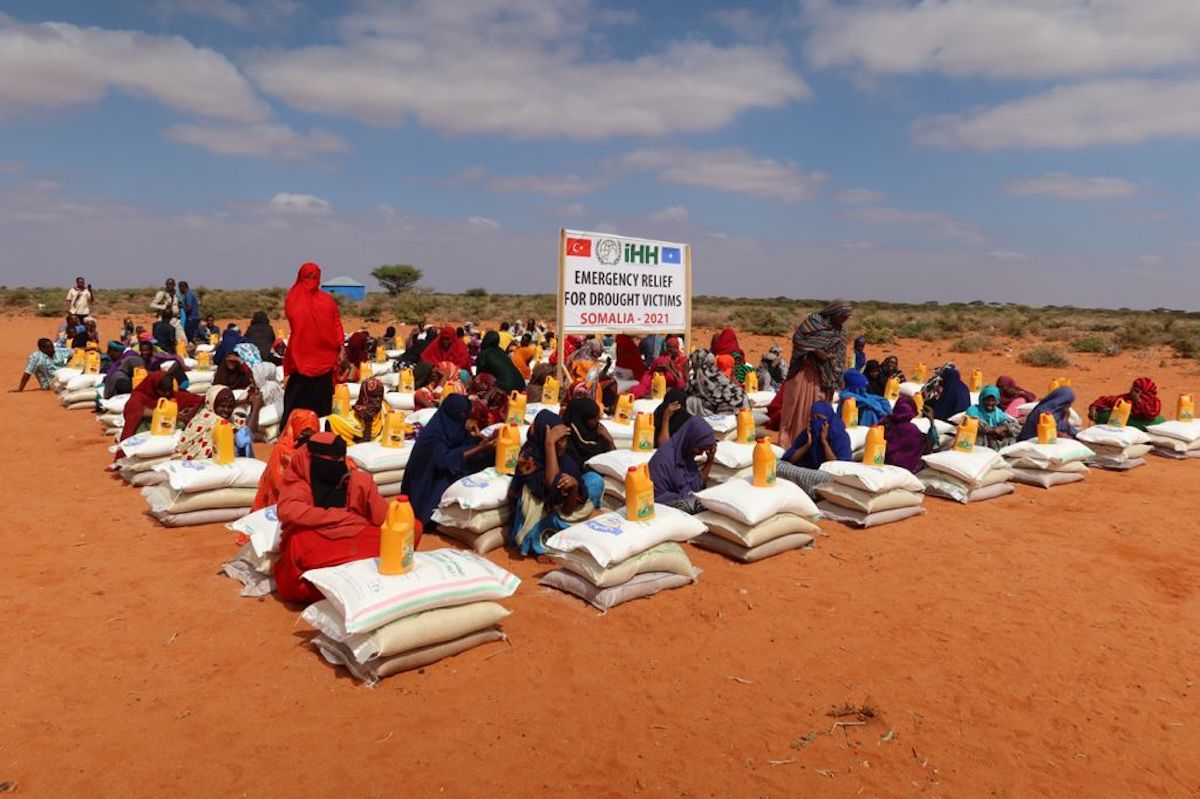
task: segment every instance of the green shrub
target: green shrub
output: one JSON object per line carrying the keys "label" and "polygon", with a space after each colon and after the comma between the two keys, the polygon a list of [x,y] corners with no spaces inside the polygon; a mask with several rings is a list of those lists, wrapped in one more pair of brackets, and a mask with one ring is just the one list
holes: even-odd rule
{"label": "green shrub", "polygon": [[909,319],[901,324],[896,330],[896,335],[900,338],[921,338],[930,328],[930,322],[926,319]]}
{"label": "green shrub", "polygon": [[781,336],[787,334],[791,329],[790,323],[774,312],[769,310],[757,308],[743,315],[743,326],[748,332],[760,335],[773,336]]}
{"label": "green shrub", "polygon": [[1023,364],[1038,367],[1065,367],[1070,365],[1070,360],[1063,352],[1053,347],[1037,347],[1021,354],[1018,360]]}
{"label": "green shrub", "polygon": [[1071,344],[1071,349],[1076,352],[1095,353],[1100,353],[1104,352],[1107,345],[1103,338],[1092,336],[1074,340]]}
{"label": "green shrub", "polygon": [[463,293],[465,297],[487,297],[489,294],[485,288],[479,287],[474,287],[466,289]]}
{"label": "green shrub", "polygon": [[969,335],[953,342],[950,347],[951,352],[966,353],[976,353],[988,347],[990,343],[989,338],[979,335]]}
{"label": "green shrub", "polygon": [[1192,330],[1185,333],[1179,333],[1171,340],[1171,347],[1178,356],[1183,358],[1200,359],[1200,331]]}
{"label": "green shrub", "polygon": [[1159,332],[1147,321],[1140,319],[1135,319],[1127,323],[1117,331],[1114,336],[1116,343],[1127,349],[1136,349],[1148,347],[1154,345],[1159,340]]}

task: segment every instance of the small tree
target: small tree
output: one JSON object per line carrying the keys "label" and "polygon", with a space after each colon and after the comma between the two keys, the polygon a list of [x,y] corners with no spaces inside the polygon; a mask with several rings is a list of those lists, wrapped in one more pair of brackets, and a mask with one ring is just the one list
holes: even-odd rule
{"label": "small tree", "polygon": [[415,285],[421,280],[424,272],[415,266],[404,264],[396,265],[382,265],[373,270],[371,274],[385,289],[391,296],[396,296],[412,290]]}

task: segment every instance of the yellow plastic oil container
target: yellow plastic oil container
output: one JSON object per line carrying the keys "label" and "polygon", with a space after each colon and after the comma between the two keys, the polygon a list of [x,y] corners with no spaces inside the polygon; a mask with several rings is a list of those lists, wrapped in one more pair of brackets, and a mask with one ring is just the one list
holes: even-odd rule
{"label": "yellow plastic oil container", "polygon": [[388,448],[403,448],[408,430],[405,414],[396,412],[390,412],[385,414],[383,422],[381,445]]}
{"label": "yellow plastic oil container", "polygon": [[913,380],[918,383],[925,383],[927,376],[927,366],[922,362],[918,362],[914,371]]}
{"label": "yellow plastic oil container", "polygon": [[514,391],[510,393],[505,424],[511,425],[524,425],[527,405],[527,394],[523,392]]}
{"label": "yellow plastic oil container", "polygon": [[156,405],[151,422],[151,435],[172,435],[175,430],[178,408],[177,403],[173,400],[160,397]]}
{"label": "yellow plastic oil container", "polygon": [[406,368],[399,371],[398,386],[399,393],[414,393],[415,389],[415,382],[412,368]]}
{"label": "yellow plastic oil container", "polygon": [[1194,404],[1192,394],[1180,394],[1177,401],[1176,416],[1176,420],[1181,421],[1194,421]]}
{"label": "yellow plastic oil container", "polygon": [[548,406],[553,407],[559,405],[560,383],[554,376],[547,376],[543,385],[542,404]]}
{"label": "yellow plastic oil container", "polygon": [[863,462],[865,465],[880,466],[885,465],[886,443],[883,426],[872,426],[868,432],[864,452]]}
{"label": "yellow plastic oil container", "polygon": [[764,437],[758,439],[753,450],[753,468],[752,485],[756,487],[770,487],[776,484],[776,455],[768,439]]}
{"label": "yellow plastic oil container", "polygon": [[755,432],[756,427],[751,409],[747,408],[740,408],[737,415],[736,442],[745,444],[754,443],[756,439]]}
{"label": "yellow plastic oil container", "polygon": [[655,433],[653,415],[646,413],[638,413],[634,421],[634,430],[632,440],[632,447],[633,451],[647,452],[655,450]]}
{"label": "yellow plastic oil container", "polygon": [[900,380],[894,376],[888,379],[885,385],[884,398],[893,404],[899,398],[900,392]]}
{"label": "yellow plastic oil container", "polygon": [[379,569],[380,575],[395,576],[405,574],[412,569],[415,537],[415,516],[407,497],[400,494],[389,506],[387,517],[381,528]]}
{"label": "yellow plastic oil container", "polygon": [[198,352],[196,358],[197,364],[196,369],[200,371],[207,371],[211,370],[212,364],[212,356],[210,352]]}
{"label": "yellow plastic oil container", "polygon": [[1072,382],[1071,378],[1067,377],[1059,377],[1060,387],[1072,387]]}
{"label": "yellow plastic oil container", "polygon": [[228,465],[233,463],[235,458],[234,431],[230,423],[222,419],[215,426],[212,434],[213,438],[214,452],[213,461],[219,465]]}
{"label": "yellow plastic oil container", "polygon": [[87,352],[85,356],[85,363],[84,370],[85,374],[93,375],[100,374],[101,354],[97,351],[93,350]]}
{"label": "yellow plastic oil container", "polygon": [[625,425],[630,424],[632,420],[633,406],[634,399],[632,394],[621,394],[618,399],[613,420],[617,423]]}
{"label": "yellow plastic oil container", "polygon": [[1062,386],[1062,382],[1060,378],[1056,378],[1049,381],[1048,386],[1047,393],[1053,392],[1057,389]]}
{"label": "yellow plastic oil container", "polygon": [[1117,401],[1110,414],[1107,424],[1113,427],[1125,427],[1128,421],[1131,411],[1131,404],[1123,398]]}
{"label": "yellow plastic oil container", "polygon": [[1038,444],[1053,444],[1057,443],[1057,424],[1053,414],[1046,413],[1042,413],[1039,418],[1038,423]]}
{"label": "yellow plastic oil container", "polygon": [[176,354],[181,358],[185,358],[187,355],[187,343],[182,339],[176,340]]}
{"label": "yellow plastic oil container", "polygon": [[983,378],[984,380],[984,375],[980,369],[974,369],[972,372],[970,390],[977,393],[981,391],[984,385]]}
{"label": "yellow plastic oil container", "polygon": [[515,474],[521,445],[519,427],[514,424],[507,424],[500,428],[496,444],[496,454],[495,467],[498,472],[510,475]]}
{"label": "yellow plastic oil container", "polygon": [[759,389],[758,378],[758,374],[756,370],[751,370],[746,373],[744,383],[744,390],[748,393],[756,393]]}
{"label": "yellow plastic oil container", "polygon": [[221,335],[218,333],[212,333],[209,337],[209,342],[211,346],[215,347],[220,344]]}
{"label": "yellow plastic oil container", "polygon": [[912,399],[916,408],[917,414],[920,415],[923,411],[925,403],[923,392],[919,391],[913,395]]}
{"label": "yellow plastic oil container", "polygon": [[649,464],[642,464],[628,469],[625,479],[626,505],[626,518],[630,521],[647,521],[654,518],[655,514],[654,493],[654,486],[649,474]]}
{"label": "yellow plastic oil container", "polygon": [[859,415],[856,397],[848,396],[842,400],[841,407],[841,418],[845,427],[850,428],[858,427]]}
{"label": "yellow plastic oil container", "polygon": [[665,376],[660,372],[656,372],[652,375],[651,386],[651,398],[660,400],[664,398],[667,390],[666,380]]}
{"label": "yellow plastic oil container", "polygon": [[147,376],[147,370],[142,367],[135,367],[131,378],[132,386],[135,389]]}
{"label": "yellow plastic oil container", "polygon": [[959,424],[953,444],[954,451],[965,452],[973,452],[978,433],[978,419],[970,416],[965,416]]}
{"label": "yellow plastic oil container", "polygon": [[373,370],[371,364],[365,361],[359,365],[358,376],[359,382],[365,381],[373,377]]}
{"label": "yellow plastic oil container", "polygon": [[333,394],[331,415],[345,415],[350,412],[351,404],[348,386],[343,383],[335,385]]}
{"label": "yellow plastic oil container", "polygon": [[71,357],[68,363],[68,367],[83,370],[86,365],[86,351],[82,348],[75,348]]}
{"label": "yellow plastic oil container", "polygon": [[387,355],[385,347],[381,344],[378,344],[375,349],[375,359],[376,363],[385,363],[387,360]]}

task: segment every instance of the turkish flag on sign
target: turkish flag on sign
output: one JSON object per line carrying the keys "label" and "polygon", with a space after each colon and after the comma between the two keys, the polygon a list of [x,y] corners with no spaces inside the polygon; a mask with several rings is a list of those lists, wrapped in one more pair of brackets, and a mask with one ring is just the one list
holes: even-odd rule
{"label": "turkish flag on sign", "polygon": [[577,257],[590,257],[592,252],[592,243],[590,239],[566,238],[566,255]]}

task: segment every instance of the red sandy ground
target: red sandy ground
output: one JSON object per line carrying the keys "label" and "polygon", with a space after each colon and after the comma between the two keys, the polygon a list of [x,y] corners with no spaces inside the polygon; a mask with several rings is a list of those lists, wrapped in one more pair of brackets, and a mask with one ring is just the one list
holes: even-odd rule
{"label": "red sandy ground", "polygon": [[[1013,496],[974,507],[929,498],[922,518],[864,533],[827,523],[815,550],[743,567],[696,549],[689,554],[704,573],[697,585],[599,614],[575,600],[535,585],[543,567],[499,551],[491,556],[524,579],[505,626],[513,645],[492,645],[367,690],[314,655],[295,610],[274,600],[247,600],[216,570],[235,548],[223,526],[166,531],[144,516],[141,497],[102,472],[110,456],[90,413],[63,411],[48,393],[0,394],[0,415],[11,424],[4,455],[6,490],[3,659],[0,663],[0,779],[37,796],[148,795],[528,795],[536,791],[593,795],[852,796],[1194,796],[1200,793],[1200,705],[1193,682],[1200,649],[1196,500],[1200,463],[1161,460],[1128,474],[1094,472],[1084,484],[1046,491],[1021,486]],[[1059,371],[1071,374],[1082,399],[1123,389],[1139,373],[1153,374],[1170,406],[1181,387],[1199,388],[1195,363],[1155,354],[1080,356],[1068,371],[1018,366],[1013,352],[957,357],[960,366],[1013,375],[1037,392]],[[51,319],[0,318],[0,360],[14,381],[35,338]],[[907,342],[893,348],[905,367],[944,360],[944,345]],[[848,703],[874,709],[865,725],[835,727],[830,709]],[[757,357],[767,339],[742,340]]]}

